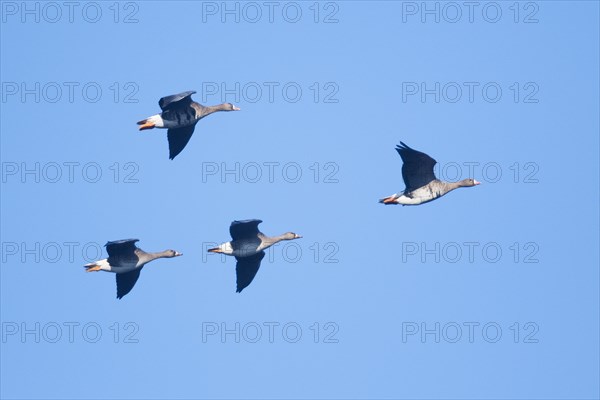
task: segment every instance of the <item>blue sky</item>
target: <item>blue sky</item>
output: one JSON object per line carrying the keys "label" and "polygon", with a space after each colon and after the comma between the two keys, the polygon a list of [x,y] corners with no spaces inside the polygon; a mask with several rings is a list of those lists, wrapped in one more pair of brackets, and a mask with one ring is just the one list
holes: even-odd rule
{"label": "blue sky", "polygon": [[[248,3],[146,1],[114,3],[27,3],[2,1],[1,36],[1,243],[1,398],[599,398],[598,150],[599,146],[598,2],[478,2],[473,9],[454,3],[388,2],[314,2]],[[402,190],[401,161],[393,147],[401,140],[438,160],[438,176],[451,180],[473,176],[483,185],[453,192],[443,199],[418,207],[381,206],[376,200]],[[196,90],[195,100],[208,104],[234,102],[242,112],[215,114],[201,121],[185,151],[170,162],[165,130],[138,132],[134,122],[158,112],[158,98],[185,90]],[[235,259],[206,254],[207,247],[228,240],[231,220],[261,218],[266,235],[294,231],[305,238],[272,249],[253,282],[242,294],[235,294]],[[147,252],[174,248],[185,256],[148,264],[132,292],[118,302],[112,273],[85,274],[81,265],[104,256],[105,241],[135,237]]]}

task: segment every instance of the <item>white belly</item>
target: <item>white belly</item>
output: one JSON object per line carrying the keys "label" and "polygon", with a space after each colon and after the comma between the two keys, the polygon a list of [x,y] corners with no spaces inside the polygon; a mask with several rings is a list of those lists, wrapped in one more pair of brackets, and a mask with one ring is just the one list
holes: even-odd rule
{"label": "white belly", "polygon": [[219,245],[219,250],[220,248],[221,253],[225,254],[230,255],[233,253],[233,249],[230,241],[225,243],[221,243],[223,244]]}
{"label": "white belly", "polygon": [[159,113],[148,118],[147,121],[148,122],[152,123],[157,128],[167,128],[169,127],[165,126],[165,123],[163,119]]}
{"label": "white belly", "polygon": [[420,204],[424,202],[424,199],[420,197],[411,197],[413,198],[403,195],[400,196],[400,197],[396,199],[397,204],[408,205],[416,205]]}
{"label": "white belly", "polygon": [[433,192],[427,187],[422,187],[411,192],[411,198],[403,194],[396,200],[399,204],[408,205],[417,205],[425,203],[434,200],[442,195],[438,192]]}

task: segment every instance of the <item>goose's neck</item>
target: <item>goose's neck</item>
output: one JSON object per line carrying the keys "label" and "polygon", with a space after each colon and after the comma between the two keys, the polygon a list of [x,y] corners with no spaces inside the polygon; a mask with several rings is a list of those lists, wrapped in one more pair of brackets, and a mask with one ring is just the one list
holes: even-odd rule
{"label": "goose's neck", "polygon": [[445,185],[448,189],[448,191],[452,190],[457,189],[460,187],[460,182],[444,182],[444,187]]}
{"label": "goose's neck", "polygon": [[210,106],[203,106],[202,115],[205,116],[209,115],[215,112],[221,111],[225,111],[227,106],[228,105],[224,103],[222,104]]}
{"label": "goose's neck", "polygon": [[264,235],[261,237],[263,245],[265,248],[273,245],[281,241],[286,240],[285,234],[281,234],[283,235],[279,235],[271,237]]}
{"label": "goose's neck", "polygon": [[143,252],[143,253],[140,258],[144,260],[144,264],[157,259],[169,257],[170,253],[168,250],[164,250],[166,251],[158,252]]}
{"label": "goose's neck", "polygon": [[447,192],[458,188],[462,186],[461,185],[460,182],[445,182],[443,181],[442,183],[445,190]]}

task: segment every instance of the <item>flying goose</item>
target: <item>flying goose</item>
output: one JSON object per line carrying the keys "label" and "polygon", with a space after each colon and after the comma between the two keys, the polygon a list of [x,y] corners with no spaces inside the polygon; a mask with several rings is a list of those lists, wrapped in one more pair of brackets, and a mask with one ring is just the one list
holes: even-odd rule
{"label": "flying goose", "polygon": [[86,272],[106,271],[116,273],[117,293],[117,298],[120,299],[131,291],[139,277],[141,271],[145,264],[159,258],[171,258],[183,255],[175,250],[166,250],[162,252],[152,253],[148,253],[142,250],[135,245],[138,239],[124,239],[126,240],[110,241],[105,244],[109,258],[90,263],[85,265]]}
{"label": "flying goose", "polygon": [[406,188],[402,193],[398,193],[379,200],[379,202],[388,205],[393,204],[412,205],[417,205],[429,202],[438,198],[459,187],[469,187],[481,184],[472,178],[468,178],[457,182],[444,182],[436,178],[433,169],[436,161],[427,154],[414,150],[402,142],[395,148],[403,160],[402,173],[403,178]]}
{"label": "flying goose", "polygon": [[239,108],[230,103],[225,103],[213,106],[204,106],[192,100],[191,95],[196,93],[194,90],[164,97],[159,100],[159,105],[162,112],[138,122],[140,132],[142,130],[157,128],[168,128],[167,132],[169,145],[169,158],[172,160],[183,150],[189,141],[194,131],[196,123],[201,119],[217,111],[239,111]]}
{"label": "flying goose", "polygon": [[258,225],[263,221],[256,219],[239,221],[233,221],[230,226],[230,234],[233,241],[223,243],[217,247],[209,249],[208,252],[220,253],[234,256],[237,261],[236,267],[237,283],[237,294],[245,288],[252,282],[260,266],[261,261],[265,255],[264,250],[277,243],[283,240],[291,240],[300,238],[302,237],[292,232],[288,232],[278,236],[270,237],[265,235],[258,230]]}

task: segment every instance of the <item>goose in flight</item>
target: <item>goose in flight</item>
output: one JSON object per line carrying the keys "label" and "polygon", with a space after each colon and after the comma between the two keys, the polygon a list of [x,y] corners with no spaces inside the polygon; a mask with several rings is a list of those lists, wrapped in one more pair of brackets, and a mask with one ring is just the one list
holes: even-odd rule
{"label": "goose in flight", "polygon": [[169,158],[172,160],[183,150],[191,138],[195,128],[196,123],[201,119],[217,111],[239,111],[239,108],[230,103],[225,103],[213,106],[204,106],[192,100],[191,96],[196,93],[194,90],[164,97],[159,100],[159,105],[162,112],[137,122],[140,131],[143,130],[157,128],[164,128],[168,129],[167,133],[169,145]]}
{"label": "goose in flight", "polygon": [[93,262],[85,265],[86,272],[105,271],[116,273],[117,293],[117,298],[120,299],[132,290],[140,275],[142,268],[149,262],[159,258],[171,258],[183,255],[175,250],[166,250],[162,252],[152,253],[148,253],[142,250],[135,245],[138,239],[124,239],[126,240],[110,241],[105,244],[109,258]]}
{"label": "goose in flight", "polygon": [[462,187],[472,187],[481,183],[472,178],[468,178],[457,182],[447,182],[439,180],[435,177],[434,170],[434,166],[437,162],[427,154],[413,149],[402,142],[395,148],[403,160],[402,173],[403,179],[406,187],[403,192],[394,194],[379,200],[379,202],[388,205],[398,204],[407,205],[417,205],[426,203],[434,200],[446,194],[455,189]]}
{"label": "goose in flight", "polygon": [[230,226],[231,241],[222,244],[217,247],[209,249],[208,252],[220,253],[234,256],[237,261],[236,267],[237,283],[237,294],[245,288],[252,282],[260,266],[261,261],[265,255],[264,250],[277,243],[283,240],[291,240],[300,238],[302,237],[292,232],[288,232],[278,236],[270,237],[265,235],[258,230],[258,225],[263,221],[256,219],[239,221],[233,221]]}

